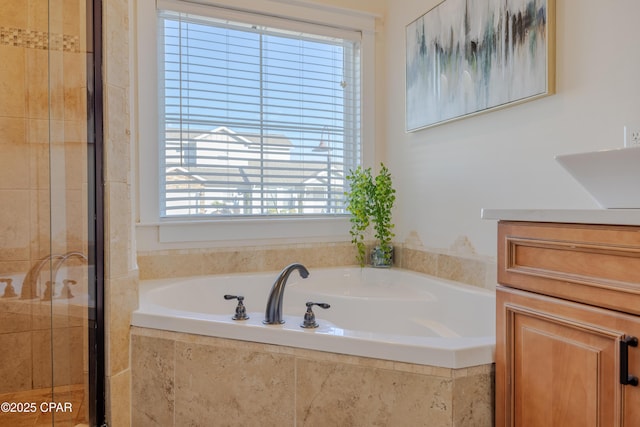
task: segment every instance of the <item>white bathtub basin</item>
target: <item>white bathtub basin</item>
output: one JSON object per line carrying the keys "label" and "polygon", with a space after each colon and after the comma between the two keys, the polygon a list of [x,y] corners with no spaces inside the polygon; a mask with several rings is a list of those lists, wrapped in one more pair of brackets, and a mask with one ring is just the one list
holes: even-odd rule
{"label": "white bathtub basin", "polygon": [[[132,324],[137,326],[325,351],[428,365],[457,368],[486,364],[494,362],[495,330],[495,292],[449,282],[429,276],[398,269],[354,268],[311,269],[309,278],[301,279],[296,271],[290,277],[285,291],[283,312],[286,323],[282,325],[262,325],[268,292],[278,272],[197,277],[146,281],[141,282],[139,308],[133,313]],[[328,311],[314,306],[319,329],[300,329],[307,301],[330,303]],[[225,294],[243,295],[250,320],[232,321],[236,302],[222,299]]]}

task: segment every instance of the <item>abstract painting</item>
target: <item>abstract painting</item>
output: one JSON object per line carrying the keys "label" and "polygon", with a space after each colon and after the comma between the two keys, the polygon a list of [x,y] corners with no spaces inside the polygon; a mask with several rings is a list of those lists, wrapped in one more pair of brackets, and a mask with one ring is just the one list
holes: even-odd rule
{"label": "abstract painting", "polygon": [[406,131],[413,131],[540,97],[554,93],[555,50],[554,45],[554,0],[446,0],[406,26]]}

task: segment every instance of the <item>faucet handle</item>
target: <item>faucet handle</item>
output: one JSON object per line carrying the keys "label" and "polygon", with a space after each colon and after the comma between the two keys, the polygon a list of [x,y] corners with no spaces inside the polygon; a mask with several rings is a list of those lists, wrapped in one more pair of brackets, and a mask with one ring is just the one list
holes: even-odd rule
{"label": "faucet handle", "polygon": [[17,295],[14,288],[12,284],[13,279],[11,278],[0,278],[0,283],[6,283],[6,284],[2,298],[7,298],[16,297]]}
{"label": "faucet handle", "polygon": [[318,306],[324,309],[326,309],[330,308],[330,305],[327,303],[323,303],[307,302],[306,305],[308,309],[312,307],[314,305]]}
{"label": "faucet handle", "polygon": [[330,308],[330,304],[326,303],[306,302],[307,311],[305,313],[303,322],[299,326],[306,329],[312,328],[316,328],[320,325],[315,321],[315,315],[312,309],[314,305],[318,306],[324,309]]}
{"label": "faucet handle", "polygon": [[47,281],[46,280],[45,287],[46,285],[45,290],[42,296],[41,301],[50,301],[53,299],[55,291],[55,282]]}
{"label": "faucet handle", "polygon": [[71,291],[70,286],[71,285],[76,285],[77,281],[69,279],[64,279],[63,282],[63,288],[62,288],[60,297],[62,298],[69,299],[73,298],[74,296]]}
{"label": "faucet handle", "polygon": [[246,314],[246,308],[243,303],[244,299],[244,296],[238,295],[233,295],[227,294],[223,296],[225,300],[237,299],[238,303],[235,311],[235,315],[231,318],[234,320],[247,320],[250,318]]}

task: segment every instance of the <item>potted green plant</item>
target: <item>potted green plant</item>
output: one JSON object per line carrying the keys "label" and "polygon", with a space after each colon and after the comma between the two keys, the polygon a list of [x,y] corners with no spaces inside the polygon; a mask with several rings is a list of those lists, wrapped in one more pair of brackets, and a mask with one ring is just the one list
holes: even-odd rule
{"label": "potted green plant", "polygon": [[393,248],[390,242],[394,236],[391,212],[395,201],[395,190],[392,185],[392,179],[389,171],[382,162],[378,176],[373,177],[371,168],[363,168],[359,166],[348,175],[347,179],[350,185],[349,191],[345,193],[347,200],[347,209],[351,214],[351,227],[350,232],[352,240],[358,250],[357,259],[361,266],[365,265],[366,250],[365,237],[369,225],[373,223],[375,237],[378,243],[371,253],[371,264],[376,267],[391,267],[393,259]]}
{"label": "potted green plant", "polygon": [[351,171],[347,178],[349,185],[349,191],[345,193],[347,205],[346,208],[351,215],[350,220],[351,225],[350,234],[352,238],[351,242],[357,247],[357,260],[361,267],[364,267],[366,250],[365,235],[370,223],[370,203],[369,203],[372,185],[371,168],[364,169],[360,165],[356,169]]}

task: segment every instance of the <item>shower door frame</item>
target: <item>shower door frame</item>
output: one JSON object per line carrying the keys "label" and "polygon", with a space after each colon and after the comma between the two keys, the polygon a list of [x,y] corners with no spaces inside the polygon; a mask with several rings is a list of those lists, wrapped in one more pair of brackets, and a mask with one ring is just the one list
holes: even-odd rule
{"label": "shower door frame", "polygon": [[[87,55],[87,75],[89,79],[87,103],[88,113],[88,163],[90,170],[89,176],[93,185],[88,185],[89,197],[88,216],[93,228],[89,230],[89,235],[94,237],[95,246],[88,251],[95,264],[95,308],[89,312],[89,378],[89,418],[93,425],[100,426],[105,425],[106,404],[105,368],[104,275],[104,208],[103,139],[103,54],[102,31],[102,0],[85,0],[89,8],[87,30],[88,42],[92,42],[93,56]],[[93,141],[93,154],[91,150],[91,141]],[[90,197],[93,189],[93,199]]]}

